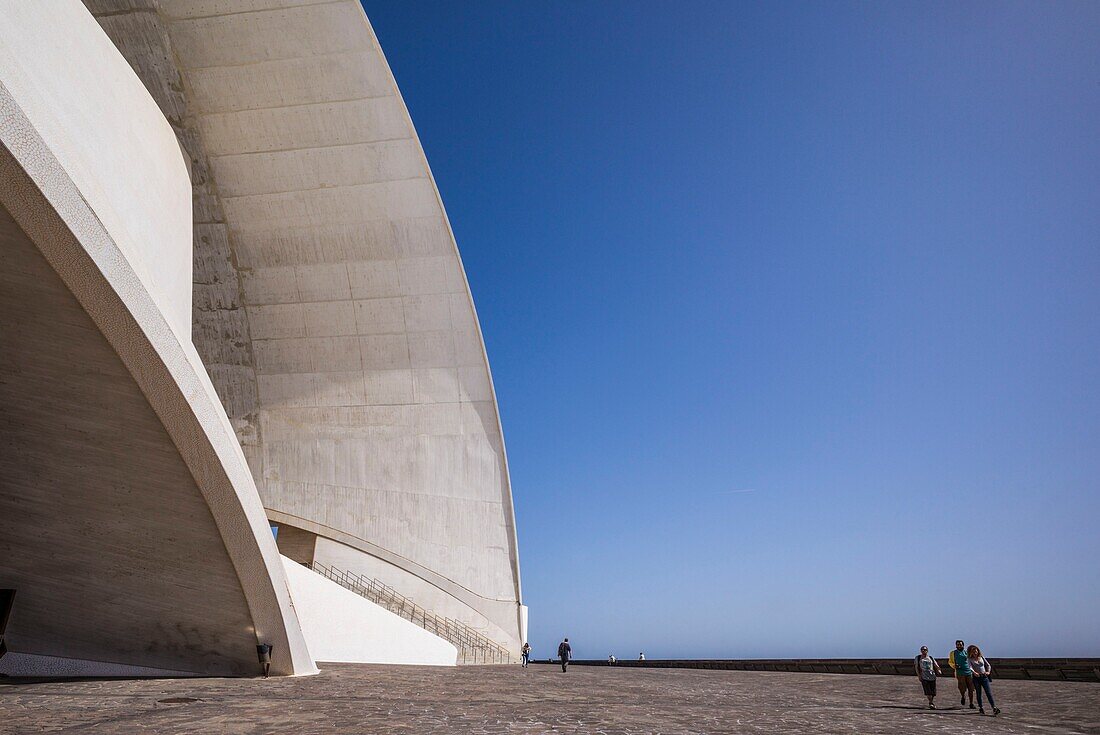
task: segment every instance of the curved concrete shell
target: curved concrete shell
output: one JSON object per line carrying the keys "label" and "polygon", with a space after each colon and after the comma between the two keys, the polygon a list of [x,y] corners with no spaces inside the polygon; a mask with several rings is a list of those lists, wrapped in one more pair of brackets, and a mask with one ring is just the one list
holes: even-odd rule
{"label": "curved concrete shell", "polygon": [[515,652],[524,634],[516,535],[505,453],[494,392],[477,318],[450,226],[406,108],[364,12],[356,0],[84,0],[158,102],[191,159],[195,234],[194,341],[242,443],[269,518],[278,525],[284,554],[376,578],[425,608],[471,625]]}
{"label": "curved concrete shell", "polygon": [[0,278],[0,587],[17,590],[0,668],[11,673],[255,673],[258,642],[274,645],[272,671],[285,674],[315,671],[293,611],[283,569],[242,451],[189,337],[191,224],[187,172],[172,130],[122,57],[79,3],[26,3],[3,0],[0,11]]}

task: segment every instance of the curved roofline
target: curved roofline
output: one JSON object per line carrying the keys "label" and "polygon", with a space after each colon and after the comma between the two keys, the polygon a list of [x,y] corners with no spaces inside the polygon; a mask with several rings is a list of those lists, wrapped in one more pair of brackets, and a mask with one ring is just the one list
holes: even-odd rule
{"label": "curved roofline", "polygon": [[[364,9],[356,0],[311,3],[249,2],[246,14],[238,0],[197,5],[187,0],[162,0],[153,14],[101,13],[96,16],[152,92],[194,163],[196,255],[195,341],[242,442],[265,506],[327,523],[399,553],[426,572],[400,566],[428,584],[433,574],[484,594],[466,600],[494,601],[494,621],[509,638],[521,635],[524,625],[516,514],[500,410],[482,328],[449,216],[402,94]],[[392,433],[363,440],[373,422],[366,413],[393,409]],[[300,410],[310,413],[301,423],[290,417]],[[354,489],[341,497],[333,488]]]}
{"label": "curved roofline", "polygon": [[[466,272],[458,246],[442,196],[409,111],[388,61],[364,8],[359,4],[372,40],[382,59],[406,118],[412,126],[415,140],[441,211],[455,256],[459,263],[467,299],[473,313],[485,368],[488,374],[489,383],[496,419],[497,429],[501,438],[502,468],[504,480],[507,491],[504,501],[507,505],[507,512],[510,523],[509,536],[512,547],[512,560],[517,606],[523,605],[517,530],[506,445],[497,397],[483,333]],[[517,610],[517,621],[520,614]]]}

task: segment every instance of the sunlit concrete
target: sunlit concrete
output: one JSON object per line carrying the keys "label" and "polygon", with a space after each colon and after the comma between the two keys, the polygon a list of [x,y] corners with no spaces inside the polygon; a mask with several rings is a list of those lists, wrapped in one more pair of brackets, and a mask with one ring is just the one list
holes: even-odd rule
{"label": "sunlit concrete", "polygon": [[293,609],[283,569],[243,453],[189,337],[191,246],[187,168],[172,130],[136,76],[87,11],[78,2],[0,2],[0,253],[0,437],[0,586],[18,590],[5,638],[12,655],[0,659],[0,671],[20,674],[20,666],[74,675],[140,669],[195,673],[249,674],[257,672],[256,643],[272,643],[274,674],[315,672]]}
{"label": "sunlit concrete", "polygon": [[416,133],[376,38],[358,1],[261,0],[86,0],[87,5],[156,99],[191,160],[195,244],[194,340],[237,433],[271,519],[306,529],[332,542],[317,546],[353,571],[372,574],[432,611],[462,620],[517,652],[524,626],[515,527],[503,437],[481,333],[453,235]]}
{"label": "sunlit concrete", "polygon": [[283,563],[303,632],[311,653],[318,661],[445,666],[455,666],[458,652],[454,645],[355,593],[285,557]]}
{"label": "sunlit concrete", "polygon": [[597,733],[612,735],[681,735],[874,734],[999,735],[1095,733],[1100,703],[1100,686],[1089,683],[1041,681],[994,681],[993,689],[1002,714],[995,718],[959,706],[950,678],[940,681],[939,710],[929,710],[916,677],[584,667],[563,674],[558,666],[502,667],[387,667],[343,664],[323,667],[321,675],[264,682],[216,679],[146,682],[67,682],[0,685],[0,722],[8,723],[14,732],[86,730],[102,735],[131,735],[136,721],[161,735],[220,735],[237,732],[415,733],[422,735]]}

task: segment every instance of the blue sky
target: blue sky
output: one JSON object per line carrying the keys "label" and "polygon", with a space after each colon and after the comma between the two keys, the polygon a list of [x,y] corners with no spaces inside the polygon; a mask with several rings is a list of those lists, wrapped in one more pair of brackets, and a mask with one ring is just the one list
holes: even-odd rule
{"label": "blue sky", "polygon": [[902,3],[564,2],[364,0],[427,152],[455,230],[484,330],[508,445],[532,646],[544,657],[568,634],[578,656],[719,657],[910,656],[922,642],[945,652],[956,637],[978,641],[990,655],[1100,655],[1100,127],[1100,3]]}

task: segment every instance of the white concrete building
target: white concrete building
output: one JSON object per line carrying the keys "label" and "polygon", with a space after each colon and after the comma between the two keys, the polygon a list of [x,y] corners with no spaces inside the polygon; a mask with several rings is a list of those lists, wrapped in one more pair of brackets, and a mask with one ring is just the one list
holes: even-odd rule
{"label": "white concrete building", "polygon": [[[132,667],[188,672],[249,673],[255,669],[255,644],[271,643],[276,673],[308,673],[315,660],[446,663],[514,658],[526,634],[511,491],[497,406],[476,313],[443,205],[393,77],[358,1],[282,0],[0,0],[0,242],[6,265],[0,277],[0,420],[8,441],[0,460],[0,589],[16,590],[0,670],[109,671]],[[340,614],[316,615],[320,598]],[[278,552],[325,575],[279,560]]]}

